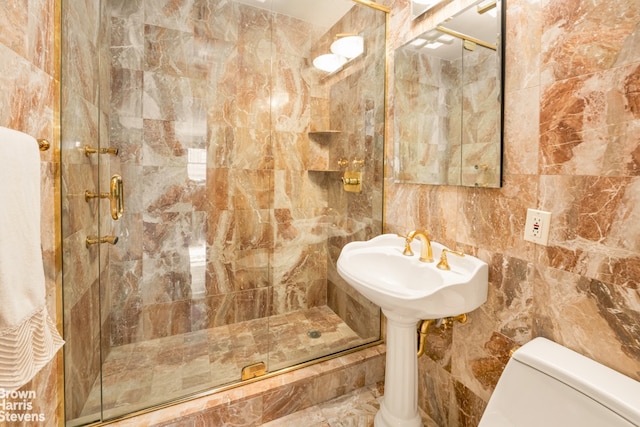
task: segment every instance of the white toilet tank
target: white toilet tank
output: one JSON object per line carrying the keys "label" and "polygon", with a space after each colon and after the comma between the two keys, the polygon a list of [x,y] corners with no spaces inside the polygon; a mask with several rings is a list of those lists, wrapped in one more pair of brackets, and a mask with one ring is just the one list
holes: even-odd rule
{"label": "white toilet tank", "polygon": [[480,422],[478,427],[617,427],[640,426],[640,383],[590,359],[544,338],[536,338],[523,346],[515,352],[501,376]]}

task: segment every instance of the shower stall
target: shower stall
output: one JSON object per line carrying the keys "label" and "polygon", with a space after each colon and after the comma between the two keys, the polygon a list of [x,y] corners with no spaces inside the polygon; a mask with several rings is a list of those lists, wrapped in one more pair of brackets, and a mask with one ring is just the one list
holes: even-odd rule
{"label": "shower stall", "polygon": [[[382,232],[386,73],[386,11],[365,0],[90,0],[62,3],[61,137],[63,292],[65,351],[65,411],[67,426],[105,421],[210,390],[216,390],[375,342],[380,339],[380,311],[338,278],[334,264],[344,243],[367,239]],[[360,40],[359,52],[349,57],[333,52],[338,39]],[[313,65],[324,54],[341,60],[336,69],[322,71]]]}

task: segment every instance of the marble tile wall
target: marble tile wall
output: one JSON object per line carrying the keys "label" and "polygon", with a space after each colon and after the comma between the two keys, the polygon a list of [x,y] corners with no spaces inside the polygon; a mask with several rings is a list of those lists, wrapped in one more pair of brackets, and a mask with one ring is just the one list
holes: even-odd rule
{"label": "marble tile wall", "polygon": [[[537,336],[546,336],[627,375],[640,380],[640,319],[638,223],[638,157],[640,116],[638,112],[640,68],[640,5],[637,1],[507,0],[506,68],[504,174],[502,188],[496,190],[397,184],[391,177],[394,154],[392,141],[387,145],[386,202],[387,231],[401,231],[416,227],[427,227],[434,239],[478,256],[490,264],[490,287],[488,303],[469,315],[470,322],[445,333],[434,330],[429,339],[429,355],[420,359],[420,405],[440,426],[475,426],[508,359],[508,350]],[[393,60],[393,49],[429,28],[469,1],[447,2],[416,22],[409,22],[409,1],[383,1],[392,8],[390,54]],[[549,246],[538,246],[524,241],[522,236],[527,208],[539,208],[553,213]]]}
{"label": "marble tile wall", "polygon": [[[11,0],[0,3],[0,55],[3,59],[0,65],[0,125],[22,131],[36,138],[46,138],[54,144],[57,138],[56,118],[60,84],[55,63],[54,53],[55,3],[49,0],[24,1],[20,0]],[[41,152],[41,174],[42,178],[41,195],[41,230],[47,301],[47,308],[52,318],[60,324],[62,317],[56,304],[57,286],[60,282],[60,273],[57,263],[59,252],[54,208],[59,190],[55,184],[60,164],[56,154],[58,148],[53,146],[49,151]],[[60,358],[56,358],[39,372],[22,390],[35,391],[37,399],[33,401],[33,411],[44,415],[47,425],[55,425],[58,419],[58,387]],[[11,425],[17,427],[30,424],[25,422]]]}
{"label": "marble tile wall", "polygon": [[[339,185],[329,183],[328,199],[331,210],[328,216],[330,220],[328,247],[328,305],[361,336],[372,337],[379,334],[379,310],[342,280],[337,273],[336,264],[341,248],[348,242],[354,240],[366,240],[382,231],[382,200],[383,172],[381,158],[384,147],[384,119],[385,109],[384,90],[385,57],[379,54],[385,43],[385,17],[383,13],[367,7],[356,7],[332,29],[331,34],[357,32],[363,35],[366,42],[365,57],[324,83],[330,102],[328,106],[330,127],[342,131],[330,140],[328,155],[328,169],[341,171],[345,169],[362,171],[363,191],[358,193],[349,193],[344,191],[340,182],[340,174],[328,176]],[[349,162],[346,167],[339,167],[340,158]]]}
{"label": "marble tile wall", "polygon": [[[368,16],[348,17],[329,32],[296,19],[233,2],[199,1],[174,10],[161,1],[114,2],[110,11],[112,31],[111,143],[122,153],[111,161],[112,172],[123,173],[131,201],[126,217],[115,227],[121,238],[112,260],[112,269],[128,279],[112,283],[111,345],[119,345],[207,328],[327,304],[327,224],[331,215],[343,215],[347,206],[332,207],[328,188],[339,188],[339,181],[329,181],[324,174],[307,174],[308,169],[326,170],[332,149],[339,141],[324,145],[308,138],[311,120],[331,120],[326,100],[331,96],[320,72],[309,67],[311,51],[321,37],[331,41],[334,34],[358,21],[363,28],[370,20]],[[373,102],[345,117],[332,124],[352,131],[354,146],[374,145],[374,133],[381,151],[382,124],[371,130],[370,141],[356,139],[364,131],[365,116],[382,123],[384,102],[381,88]],[[337,93],[345,99],[367,95],[353,92],[351,86],[372,90],[354,77]],[[381,199],[381,166],[365,198]],[[202,252],[204,267],[201,279],[194,271],[194,250]],[[374,75],[363,75],[383,83],[381,55]],[[367,219],[375,215],[380,227],[380,207],[375,212],[368,203]],[[373,160],[366,164],[373,176]],[[383,42],[379,33],[375,41],[381,46]]]}
{"label": "marble tile wall", "polygon": [[[506,126],[504,186],[497,191],[394,184],[387,173],[385,189],[387,228],[392,231],[421,226],[428,227],[436,239],[473,253],[492,263],[490,302],[470,315],[470,322],[447,333],[434,332],[428,356],[420,360],[421,405],[443,426],[474,426],[505,363],[508,348],[537,335],[547,336],[637,379],[638,375],[638,252],[635,242],[637,207],[638,90],[637,3],[627,0],[586,2],[551,0],[542,1],[511,0],[508,5]],[[5,25],[0,31],[0,48],[4,53],[1,69],[0,123],[32,134],[53,137],[57,82],[54,77],[53,2],[48,0],[25,2],[14,0],[0,7]],[[50,313],[55,313],[55,283],[60,273],[55,265],[54,177],[58,167],[54,152],[43,153],[43,241]],[[437,22],[438,17],[460,6],[460,2],[449,2],[434,10],[434,15],[410,23],[408,0],[382,1],[392,8],[389,57],[392,66],[393,48]],[[525,209],[536,206],[554,212],[550,247],[539,247],[521,240]],[[47,425],[57,425],[56,411],[58,370],[52,362],[27,387],[38,391],[38,405],[47,415]],[[386,157],[388,166],[394,157],[389,147]],[[132,53],[123,48],[123,60]]]}

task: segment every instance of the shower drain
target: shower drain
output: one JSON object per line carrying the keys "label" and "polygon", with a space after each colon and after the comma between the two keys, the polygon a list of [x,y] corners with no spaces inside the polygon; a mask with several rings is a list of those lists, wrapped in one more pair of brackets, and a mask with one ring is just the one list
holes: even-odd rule
{"label": "shower drain", "polygon": [[321,336],[321,332],[317,330],[309,330],[307,333],[307,334],[310,338],[315,339],[319,338]]}

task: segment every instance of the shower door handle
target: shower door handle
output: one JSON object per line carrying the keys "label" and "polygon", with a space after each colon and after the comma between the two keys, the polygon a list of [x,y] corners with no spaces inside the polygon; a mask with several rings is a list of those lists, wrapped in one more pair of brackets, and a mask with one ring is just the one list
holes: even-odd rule
{"label": "shower door handle", "polygon": [[110,201],[111,215],[112,219],[117,220],[121,218],[124,212],[124,200],[123,181],[121,176],[117,174],[114,174],[111,179],[110,184]]}

